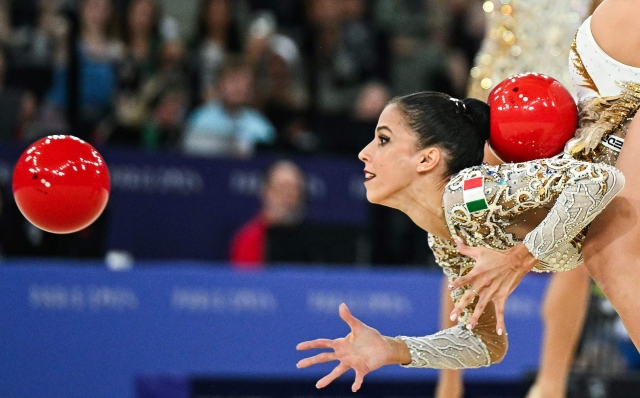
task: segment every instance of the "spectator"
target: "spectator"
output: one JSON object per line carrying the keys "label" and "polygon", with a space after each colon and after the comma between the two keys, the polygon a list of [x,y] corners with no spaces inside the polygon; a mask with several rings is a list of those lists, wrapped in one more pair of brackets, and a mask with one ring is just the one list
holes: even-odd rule
{"label": "spectator", "polygon": [[366,7],[362,0],[349,1],[329,0],[310,0],[307,10],[311,28],[305,48],[310,68],[310,79],[311,97],[313,110],[321,115],[343,113],[349,111],[363,83],[372,79],[383,79],[387,77],[386,68],[386,39],[375,27],[365,22]]}
{"label": "spectator", "polygon": [[180,145],[190,98],[187,68],[185,62],[184,48],[180,40],[169,40],[163,46],[161,56],[161,64],[155,78],[147,85],[147,90],[153,94],[152,111],[151,117],[146,122],[142,137],[142,145],[149,150],[162,147],[171,148],[178,148]]}
{"label": "spectator", "polygon": [[390,91],[383,83],[373,81],[365,84],[358,94],[353,109],[349,114],[330,117],[319,118],[314,126],[322,138],[324,150],[331,153],[341,153],[355,157],[373,138],[378,119],[382,111],[390,99]]}
{"label": "spectator", "polygon": [[[79,95],[80,107],[80,128],[74,133],[78,134],[83,138],[92,133],[97,123],[109,113],[112,99],[116,86],[116,66],[123,54],[123,45],[116,39],[114,18],[111,0],[82,0],[80,7],[80,39],[78,45],[80,91]],[[67,101],[67,75],[66,64],[59,64],[55,73],[53,86],[49,96],[50,111],[48,115],[60,124]]]}
{"label": "spectator", "polygon": [[196,53],[195,68],[195,80],[198,96],[197,103],[206,102],[214,97],[216,84],[219,71],[227,55],[242,52],[242,36],[240,28],[233,16],[230,0],[202,0],[199,15],[199,23],[194,45]]}
{"label": "spectator", "polygon": [[148,149],[169,148],[173,148],[178,147],[181,138],[183,125],[184,117],[188,103],[188,97],[187,92],[177,88],[171,88],[161,94],[153,105],[151,116],[145,125],[142,133],[141,142],[144,148]]}
{"label": "spectator", "polygon": [[0,142],[19,142],[27,139],[25,132],[29,121],[35,116],[35,98],[30,94],[24,90],[5,86],[6,59],[1,47],[0,48]]}
{"label": "spectator", "polygon": [[302,172],[294,162],[284,160],[276,162],[266,170],[261,193],[261,209],[255,217],[239,229],[233,238],[230,249],[230,260],[235,268],[250,269],[261,268],[265,262],[265,252],[267,232],[268,227],[275,226],[290,226],[299,225],[303,220],[305,212],[305,180]]}
{"label": "spectator", "polygon": [[124,38],[127,45],[127,54],[119,69],[119,90],[115,102],[114,116],[100,126],[99,140],[110,145],[129,145],[153,148],[178,146],[187,106],[189,90],[188,72],[185,61],[184,48],[181,41],[177,36],[175,21],[162,16],[156,0],[133,0],[128,6],[127,27]]}
{"label": "spectator", "polygon": [[9,0],[0,0],[0,47],[9,45],[11,41],[13,35],[10,17],[10,13]]}
{"label": "spectator", "polygon": [[189,120],[183,143],[184,150],[188,153],[215,156],[226,156],[247,157],[252,155],[257,144],[271,144],[275,138],[275,130],[269,121],[250,105],[253,94],[253,77],[251,69],[239,61],[231,58],[223,68],[217,86],[220,99],[214,99],[194,111]]}
{"label": "spectator", "polygon": [[132,0],[127,9],[124,27],[124,56],[117,69],[117,77],[118,91],[114,101],[116,126],[108,140],[108,144],[119,144],[138,145],[140,141],[141,130],[149,115],[149,105],[150,99],[146,98],[144,87],[154,76],[159,63],[161,45],[160,28],[160,11],[156,0]]}
{"label": "spectator", "polygon": [[291,38],[297,43],[301,43],[304,32],[305,7],[304,2],[297,0],[250,0],[249,4],[251,11],[257,11],[268,10],[274,14],[279,26],[279,31]]}
{"label": "spectator", "polygon": [[308,94],[305,84],[305,79],[300,51],[295,43],[291,38],[277,32],[276,20],[273,14],[267,11],[260,11],[255,17],[250,25],[245,53],[245,58],[257,73],[257,84],[258,100],[265,114],[274,125],[278,133],[275,147],[280,150],[308,152],[314,151],[318,146],[318,138],[309,130],[307,118],[308,104]]}

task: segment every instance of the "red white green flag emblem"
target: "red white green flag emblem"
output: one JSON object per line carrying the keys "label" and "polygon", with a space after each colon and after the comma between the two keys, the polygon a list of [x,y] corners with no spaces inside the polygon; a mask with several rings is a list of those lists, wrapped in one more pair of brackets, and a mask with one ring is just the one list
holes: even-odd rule
{"label": "red white green flag emblem", "polygon": [[472,213],[488,209],[488,205],[484,193],[484,177],[475,177],[477,178],[465,179],[463,185],[463,198],[466,206],[469,212]]}

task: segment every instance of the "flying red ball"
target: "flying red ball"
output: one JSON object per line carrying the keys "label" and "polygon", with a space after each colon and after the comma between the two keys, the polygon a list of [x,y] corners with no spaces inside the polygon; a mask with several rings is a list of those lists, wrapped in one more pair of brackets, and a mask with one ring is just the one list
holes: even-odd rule
{"label": "flying red ball", "polygon": [[553,78],[538,73],[526,73],[513,76],[504,80],[493,89],[489,96],[490,114],[490,135],[489,144],[494,153],[504,162],[521,162],[554,156],[561,153],[567,141],[573,137],[578,123],[578,111],[573,97],[563,85]]}
{"label": "flying red ball", "polygon": [[110,178],[108,169],[104,160],[97,150],[84,141],[72,136],[54,135],[42,139],[31,145],[20,157],[15,167],[13,175],[13,194],[19,209],[28,220],[40,229],[54,233],[63,234],[75,232],[85,228],[98,218],[106,206],[110,191]]}

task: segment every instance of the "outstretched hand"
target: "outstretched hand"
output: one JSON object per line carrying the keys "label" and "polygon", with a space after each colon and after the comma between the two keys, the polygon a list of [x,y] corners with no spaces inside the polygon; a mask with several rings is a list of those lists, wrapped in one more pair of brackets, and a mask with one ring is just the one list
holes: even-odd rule
{"label": "outstretched hand", "polygon": [[[355,380],[352,386],[352,391],[355,392],[360,389],[365,375],[385,365],[405,361],[406,363],[410,362],[410,355],[403,342],[381,335],[377,330],[366,325],[352,315],[344,302],[339,308],[339,315],[348,325],[352,331],[345,337],[333,340],[327,339],[320,339],[303,342],[297,345],[297,350],[321,349],[326,348],[334,351],[325,352],[300,360],[297,365],[298,368],[304,368],[317,364],[332,361],[339,361],[338,365],[332,371],[317,382],[316,388],[324,388],[348,370],[353,368],[355,372]],[[401,349],[403,344],[406,352]]]}
{"label": "outstretched hand", "polygon": [[467,286],[471,286],[460,299],[451,314],[451,319],[454,320],[458,318],[466,306],[474,300],[476,295],[480,296],[473,313],[467,324],[468,329],[475,327],[486,306],[490,301],[494,302],[496,313],[496,331],[499,336],[506,330],[504,320],[504,310],[507,298],[520,282],[525,274],[533,268],[537,261],[529,252],[524,244],[519,244],[508,250],[494,250],[482,247],[469,247],[459,237],[455,238],[458,251],[462,254],[475,260],[476,264],[468,274],[457,279],[449,284],[448,288],[452,290]]}

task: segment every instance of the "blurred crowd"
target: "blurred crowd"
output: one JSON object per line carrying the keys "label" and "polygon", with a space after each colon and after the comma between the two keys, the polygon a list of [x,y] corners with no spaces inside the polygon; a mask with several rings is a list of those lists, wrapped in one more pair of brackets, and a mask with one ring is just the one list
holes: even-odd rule
{"label": "blurred crowd", "polygon": [[0,142],[29,142],[52,133],[74,134],[96,145],[178,150],[201,156],[249,157],[258,151],[356,154],[371,138],[378,115],[390,97],[422,90],[436,90],[463,97],[471,62],[482,38],[484,18],[480,2],[469,0],[111,0],[0,0]]}

